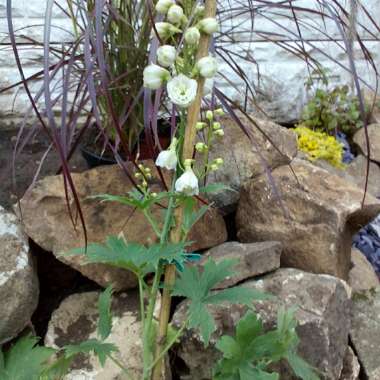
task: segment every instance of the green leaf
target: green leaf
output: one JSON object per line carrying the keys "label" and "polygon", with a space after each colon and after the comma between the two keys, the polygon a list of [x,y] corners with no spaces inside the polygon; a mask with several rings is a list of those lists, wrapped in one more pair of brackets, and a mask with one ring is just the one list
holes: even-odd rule
{"label": "green leaf", "polygon": [[203,206],[198,210],[193,211],[196,206],[197,201],[193,198],[189,197],[185,199],[184,204],[184,216],[182,226],[182,228],[185,234],[189,233],[191,229],[206,213],[211,207],[211,205],[205,205]]}
{"label": "green leaf", "polygon": [[289,364],[295,374],[299,377],[304,380],[319,380],[320,378],[316,374],[314,369],[303,359],[294,352],[289,352],[286,358]]}
{"label": "green leaf", "polygon": [[180,274],[175,284],[172,295],[177,296],[185,297],[189,299],[189,303],[188,314],[190,319],[189,323],[191,328],[199,328],[204,344],[208,344],[210,336],[215,329],[215,325],[212,317],[206,307],[207,300],[213,287],[228,276],[232,274],[231,267],[235,264],[236,260],[226,260],[217,264],[209,258],[203,268],[202,274],[199,268],[192,266],[186,266]]}
{"label": "green leaf", "polygon": [[65,352],[65,357],[70,358],[77,355],[77,354],[82,353],[88,354],[93,352],[98,358],[101,365],[104,366],[107,357],[113,353],[118,351],[117,347],[114,344],[102,342],[96,339],[89,339],[91,340],[84,341],[76,345],[68,345],[63,348]]}
{"label": "green leaf", "polygon": [[9,351],[2,355],[3,359],[3,364],[0,373],[0,379],[5,380],[39,380],[41,375],[46,367],[46,361],[57,351],[53,349],[37,345],[39,339],[29,335],[21,338],[11,347]]}
{"label": "green leaf", "polygon": [[87,246],[87,248],[79,248],[69,251],[67,255],[85,255],[89,263],[103,263],[129,270],[141,277],[157,268],[158,264],[160,260],[166,260],[170,262],[176,259],[180,260],[185,257],[184,249],[190,242],[154,244],[148,248],[141,244],[135,243],[127,243],[124,238],[115,236],[108,236],[106,240],[105,244],[94,243]]}
{"label": "green leaf", "polygon": [[264,331],[262,322],[258,317],[258,315],[252,312],[247,312],[243,318],[239,322],[236,328],[236,338],[239,343],[243,346],[247,346],[257,337],[263,334]]}
{"label": "green leaf", "polygon": [[223,356],[228,359],[242,355],[241,354],[240,347],[233,337],[226,335],[225,335],[220,338],[216,344],[216,348],[223,353]]}
{"label": "green leaf", "polygon": [[110,335],[112,327],[112,322],[111,307],[113,291],[112,286],[110,286],[99,296],[98,305],[99,314],[98,329],[98,334],[101,339],[104,340]]}
{"label": "green leaf", "polygon": [[240,380],[278,380],[280,376],[276,373],[271,373],[263,371],[257,368],[252,367],[251,365],[247,364],[248,365],[241,366],[239,369]]}

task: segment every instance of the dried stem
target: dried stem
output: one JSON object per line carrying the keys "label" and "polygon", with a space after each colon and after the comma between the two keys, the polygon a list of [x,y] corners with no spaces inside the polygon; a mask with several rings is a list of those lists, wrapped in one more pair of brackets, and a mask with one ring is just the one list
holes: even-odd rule
{"label": "dried stem", "polygon": [[[164,288],[160,313],[159,327],[156,344],[155,358],[159,358],[163,349],[165,348],[171,305],[171,292],[175,282],[176,273],[176,269],[175,265],[168,265],[165,270],[165,275]],[[184,140],[182,156],[182,161],[193,158],[194,145],[196,137],[196,129],[195,127],[199,117],[205,79],[201,75],[198,79],[198,86],[196,98],[189,108],[187,117],[187,123]],[[179,207],[175,212],[176,225],[171,234],[171,242],[179,242],[181,239],[181,229],[183,217],[183,208]],[[197,60],[209,54],[210,35],[203,34],[200,40],[197,55]],[[215,17],[217,4],[215,0],[205,0],[205,17]],[[161,380],[163,360],[165,358],[161,358],[156,364],[153,370],[152,376],[152,380]]]}

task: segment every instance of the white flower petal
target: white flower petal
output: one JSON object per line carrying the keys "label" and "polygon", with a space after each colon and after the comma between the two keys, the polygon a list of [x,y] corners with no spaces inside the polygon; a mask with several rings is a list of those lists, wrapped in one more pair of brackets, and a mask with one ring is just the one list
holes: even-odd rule
{"label": "white flower petal", "polygon": [[157,49],[157,59],[159,64],[164,67],[169,67],[173,65],[175,61],[176,57],[176,48],[170,45],[163,45]]}
{"label": "white flower petal", "polygon": [[168,95],[172,102],[180,107],[185,108],[189,106],[194,100],[196,96],[197,90],[198,85],[196,80],[189,78],[182,74],[180,74],[169,81],[167,85]]}
{"label": "white flower petal", "polygon": [[197,62],[196,66],[202,76],[206,78],[212,78],[217,73],[218,67],[217,61],[214,57],[210,56],[207,56],[202,58]]}
{"label": "white flower petal", "polygon": [[176,191],[184,194],[189,196],[198,195],[199,193],[198,179],[191,168],[187,168],[183,174],[178,178],[175,184],[175,189]]}
{"label": "white flower petal", "polygon": [[170,77],[170,73],[165,69],[157,65],[153,64],[151,64],[145,68],[143,73],[144,87],[151,89],[156,90],[161,87],[166,80]]}
{"label": "white flower petal", "polygon": [[160,152],[156,160],[156,165],[160,167],[165,168],[168,170],[175,170],[177,165],[177,161],[178,161],[175,149],[168,149],[170,150],[165,150]]}

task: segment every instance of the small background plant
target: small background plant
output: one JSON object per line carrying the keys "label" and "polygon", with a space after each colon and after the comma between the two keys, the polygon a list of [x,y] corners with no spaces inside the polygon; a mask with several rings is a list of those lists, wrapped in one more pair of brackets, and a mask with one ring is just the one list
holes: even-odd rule
{"label": "small background plant", "polygon": [[311,129],[327,133],[331,135],[335,135],[339,132],[343,132],[348,136],[352,136],[354,132],[363,126],[360,110],[359,99],[353,95],[347,85],[330,88],[328,78],[328,71],[321,69],[318,75],[314,73],[306,84],[308,89],[314,89],[314,94],[304,108],[302,114],[301,124]]}

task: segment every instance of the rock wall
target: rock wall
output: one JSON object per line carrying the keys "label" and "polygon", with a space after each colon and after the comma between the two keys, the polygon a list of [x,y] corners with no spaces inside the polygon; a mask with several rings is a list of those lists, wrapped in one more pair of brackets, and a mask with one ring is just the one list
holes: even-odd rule
{"label": "rock wall", "polygon": [[[225,30],[232,28],[228,35],[228,45],[239,55],[239,50],[249,48],[257,64],[247,63],[243,61],[239,63],[246,74],[249,81],[255,86],[259,105],[278,122],[290,122],[298,118],[303,104],[307,95],[304,84],[309,71],[302,60],[289,53],[287,49],[300,47],[299,32],[307,42],[304,47],[310,56],[332,70],[330,79],[331,83],[351,83],[351,76],[347,69],[349,65],[343,48],[344,44],[338,29],[333,20],[323,20],[317,17],[312,19],[310,13],[297,12],[300,30],[289,19],[289,12],[274,11],[258,7],[254,17],[254,27],[257,32],[251,34],[252,21],[251,14],[246,12],[235,16],[232,25],[224,25]],[[26,37],[39,41],[43,41],[43,32],[45,5],[45,0],[13,0],[12,10],[14,21],[14,27],[22,42],[26,43],[21,50],[21,59],[25,66],[26,76],[30,75],[42,69],[42,49],[32,49]],[[6,15],[6,0],[0,0],[0,90],[19,80],[19,76],[7,35],[8,31]],[[23,115],[29,103],[26,94],[20,89],[14,89],[0,95],[0,127],[15,125]],[[361,8],[358,8],[358,32],[376,64],[380,64],[380,31],[373,26]],[[51,33],[51,42],[59,46],[71,40],[70,24],[64,13],[55,7],[53,13],[53,27]],[[230,62],[222,64],[221,71],[231,82],[222,84],[223,90],[234,99],[240,99],[244,93],[238,79],[231,69]],[[374,85],[375,75],[366,62],[359,46],[355,43],[354,48],[358,72],[368,84]],[[380,0],[361,0],[375,21],[380,19]],[[311,8],[317,1],[298,0],[296,6]],[[323,31],[328,29],[337,42],[328,41]],[[350,0],[340,0],[342,7],[349,11]],[[269,42],[264,32],[273,33],[271,38],[277,43]],[[226,0],[226,6],[231,7],[234,1]],[[328,59],[326,55],[333,56],[335,63]],[[314,28],[307,27],[305,23],[312,24]],[[366,29],[361,27],[359,23],[365,23]],[[284,33],[283,27],[287,28],[286,37]],[[233,85],[238,85],[238,91],[234,89]],[[64,0],[59,0],[58,3],[65,4]],[[38,83],[32,89],[37,91]]]}

